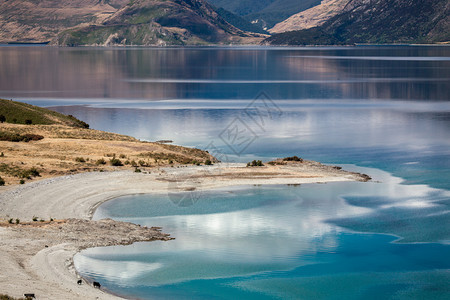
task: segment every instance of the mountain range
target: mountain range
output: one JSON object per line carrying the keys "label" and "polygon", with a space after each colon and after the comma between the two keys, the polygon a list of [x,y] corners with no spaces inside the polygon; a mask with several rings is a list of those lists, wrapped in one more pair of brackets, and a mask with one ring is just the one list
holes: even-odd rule
{"label": "mountain range", "polygon": [[49,43],[53,45],[71,46],[86,45],[184,45],[249,44],[282,45],[345,45],[363,43],[385,44],[390,43],[444,43],[450,41],[450,1],[445,0],[189,0],[1,0],[0,5],[0,43]]}
{"label": "mountain range", "polygon": [[[74,46],[79,45],[188,45],[244,43],[248,44],[257,43],[262,40],[264,36],[247,32],[236,27],[222,17],[211,4],[203,0],[4,0],[0,5],[0,43],[50,43],[54,45]],[[240,20],[236,15],[235,22]]]}

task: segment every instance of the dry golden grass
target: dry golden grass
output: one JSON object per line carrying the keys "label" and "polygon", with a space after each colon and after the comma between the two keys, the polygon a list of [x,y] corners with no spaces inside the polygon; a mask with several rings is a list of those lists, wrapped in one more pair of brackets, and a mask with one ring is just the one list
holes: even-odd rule
{"label": "dry golden grass", "polygon": [[[140,141],[132,137],[90,129],[75,128],[61,125],[23,125],[2,123],[0,127],[0,131],[23,134],[27,133],[43,135],[44,139],[38,141],[22,142],[14,142],[0,141],[0,166],[0,176],[9,184],[18,184],[21,180],[26,181],[37,179],[32,176],[22,176],[23,172],[35,168],[40,174],[40,178],[44,178],[90,171],[107,171],[121,169],[147,168],[170,165],[199,163],[203,163],[207,160],[216,161],[213,157],[202,150],[170,145]],[[123,166],[112,166],[110,161],[114,158],[120,160]],[[105,161],[105,165],[98,162],[100,161]]]}

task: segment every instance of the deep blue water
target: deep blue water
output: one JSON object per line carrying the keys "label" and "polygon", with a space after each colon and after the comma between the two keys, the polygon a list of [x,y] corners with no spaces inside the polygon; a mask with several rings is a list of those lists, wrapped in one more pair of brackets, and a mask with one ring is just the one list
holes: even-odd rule
{"label": "deep blue water", "polygon": [[207,192],[197,195],[191,206],[178,206],[170,194],[123,197],[103,204],[96,213],[96,218],[107,217],[153,226],[162,226],[177,239],[169,242],[139,243],[131,246],[89,249],[76,256],[76,267],[83,276],[101,281],[104,286],[115,293],[145,299],[161,298],[218,299],[276,298],[307,299],[448,299],[450,228],[450,47],[380,47],[304,48],[94,48],[0,47],[0,97],[18,99],[79,117],[94,128],[131,135],[144,140],[171,139],[177,144],[207,149],[225,162],[254,160],[295,155],[364,172],[375,178],[372,183],[341,183],[294,186],[253,186]]}

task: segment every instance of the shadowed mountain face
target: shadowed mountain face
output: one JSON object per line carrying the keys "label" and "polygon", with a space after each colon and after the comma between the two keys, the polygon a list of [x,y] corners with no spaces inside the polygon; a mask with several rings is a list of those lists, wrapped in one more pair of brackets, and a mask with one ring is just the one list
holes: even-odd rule
{"label": "shadowed mountain face", "polygon": [[225,43],[239,43],[244,41],[250,43],[247,38],[254,37],[231,25],[218,15],[212,6],[203,0],[75,0],[43,0],[39,1],[27,0],[10,0],[0,4],[0,42],[50,42],[57,45],[170,45]]}
{"label": "shadowed mountain face", "polygon": [[268,29],[274,26],[275,24],[284,20],[295,14],[320,4],[321,0],[207,0],[211,3],[218,7],[221,7],[238,15],[243,17],[249,21],[257,24],[262,28]]}
{"label": "shadowed mountain face", "polygon": [[373,43],[375,44],[392,43],[427,43],[446,42],[450,41],[450,3],[446,0],[350,0],[341,13],[333,17],[320,26],[308,29],[277,34],[267,39],[264,43],[276,45],[285,44],[285,45],[334,44]]}

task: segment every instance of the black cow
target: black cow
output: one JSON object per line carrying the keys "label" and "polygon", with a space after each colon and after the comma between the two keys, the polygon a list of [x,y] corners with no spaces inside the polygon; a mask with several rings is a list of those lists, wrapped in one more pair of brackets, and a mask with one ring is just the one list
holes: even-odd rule
{"label": "black cow", "polygon": [[80,278],[77,282],[78,285],[81,285],[82,284],[82,280]]}
{"label": "black cow", "polygon": [[24,296],[26,299],[35,299],[35,294],[33,293],[25,293]]}
{"label": "black cow", "polygon": [[93,287],[95,288],[99,288],[100,289],[101,288],[101,284],[98,282],[94,281],[93,283]]}

